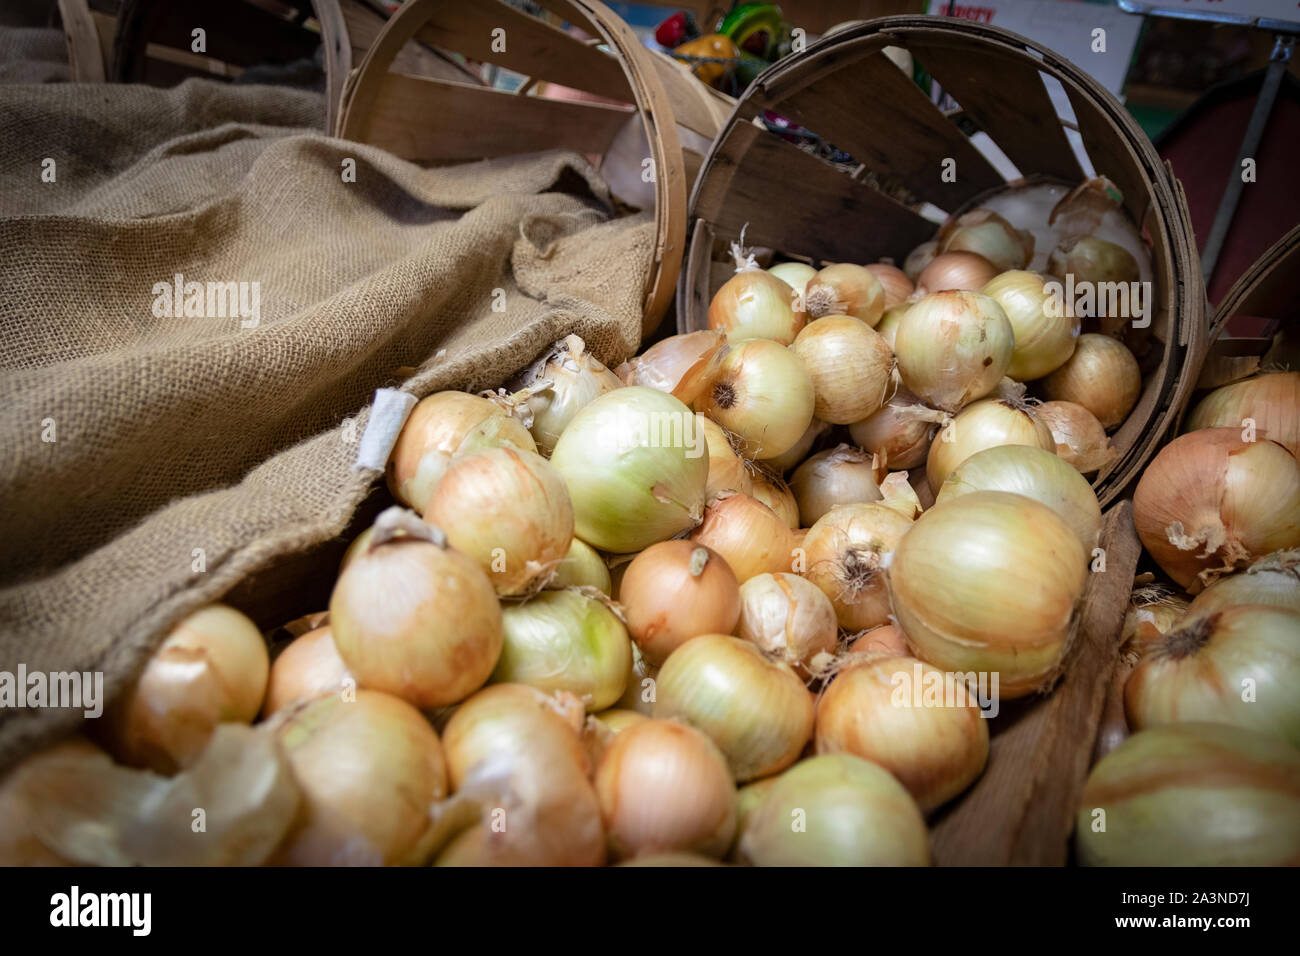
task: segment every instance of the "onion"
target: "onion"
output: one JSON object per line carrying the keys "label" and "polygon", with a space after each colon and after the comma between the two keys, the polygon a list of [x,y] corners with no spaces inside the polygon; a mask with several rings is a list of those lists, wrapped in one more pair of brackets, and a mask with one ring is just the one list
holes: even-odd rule
{"label": "onion", "polygon": [[172,628],[135,682],[110,709],[107,724],[107,746],[118,761],[169,775],[193,763],[204,749],[217,725],[224,722],[252,723],[260,710],[266,691],[270,664],[266,645],[256,625],[242,613],[226,605],[214,604],[195,610]]}
{"label": "onion", "polygon": [[715,294],[708,308],[708,324],[710,329],[723,332],[732,344],[754,339],[770,339],[789,346],[807,321],[804,311],[797,308],[798,294],[789,284],[757,266],[751,256]]}
{"label": "onion", "polygon": [[924,270],[936,257],[937,242],[932,240],[921,244],[914,248],[905,259],[903,269],[907,278],[915,284],[919,276]]}
{"label": "onion", "polygon": [[738,852],[743,861],[757,866],[920,866],[929,864],[928,836],[922,814],[903,786],[880,766],[847,754],[810,757],[779,778],[747,822]]}
{"label": "onion", "polygon": [[850,316],[859,320],[872,327],[881,319],[885,306],[885,291],[879,279],[864,266],[846,263],[828,265],[807,282],[805,297],[809,316],[814,319],[830,316]]}
{"label": "onion", "polygon": [[875,331],[883,338],[886,344],[892,351],[895,346],[897,329],[901,322],[903,316],[909,308],[909,304],[900,304],[886,309],[879,324],[875,327]]}
{"label": "onion", "polygon": [[[330,627],[341,658],[362,686],[391,693],[425,710],[459,702],[486,682],[502,649],[501,609],[489,578],[473,559],[446,546],[441,533],[398,508],[390,508],[378,517],[371,546],[340,575],[330,600]],[[393,535],[399,527],[405,534]]]}
{"label": "onion", "polygon": [[1093,768],[1080,798],[1075,839],[1079,862],[1089,866],[1291,866],[1300,855],[1300,754],[1282,740],[1225,724],[1179,724],[1135,733]]}
{"label": "onion", "polygon": [[1237,428],[1219,428],[1196,431],[1176,438],[1159,452],[1143,474],[1134,493],[1134,520],[1144,547],[1167,574],[1194,594],[1223,571],[1243,567],[1271,551],[1300,546],[1300,466],[1284,448],[1270,441],[1242,442]]}
{"label": "onion", "polygon": [[611,853],[616,859],[674,851],[691,851],[720,858],[731,844],[736,825],[736,791],[723,755],[708,737],[696,729],[666,720],[643,720],[621,732],[608,747],[597,770],[595,779]]}
{"label": "onion", "polygon": [[810,265],[800,262],[784,262],[772,266],[767,271],[788,284],[800,297],[804,294],[807,283],[817,274],[817,270]]}
{"label": "onion", "polygon": [[755,781],[740,787],[737,793],[737,825],[734,839],[728,854],[728,859],[738,860],[739,847],[749,824],[769,792],[782,775],[777,774]]}
{"label": "onion", "polygon": [[969,252],[956,251],[937,255],[916,277],[916,290],[912,298],[947,291],[963,291],[974,292],[983,288],[1001,271],[982,256]]}
{"label": "onion", "polygon": [[745,461],[736,452],[725,430],[706,415],[696,412],[697,427],[703,431],[708,446],[709,460],[708,481],[706,487],[706,500],[712,500],[724,491],[752,494],[754,485]]}
{"label": "onion", "polygon": [[927,458],[927,475],[932,489],[936,493],[953,470],[976,453],[998,446],[1017,445],[1033,447],[1054,453],[1055,442],[1047,425],[1038,419],[1032,407],[1017,400],[987,399],[975,403],[964,409],[941,430],[930,446]]}
{"label": "onion", "polygon": [[906,471],[888,472],[879,487],[883,496],[882,503],[895,510],[910,521],[916,518],[924,509],[919,496],[911,484]]}
{"label": "onion", "polygon": [[745,582],[740,588],[741,608],[736,634],[760,648],[769,658],[781,661],[806,678],[821,673],[831,664],[838,637],[836,614],[830,600],[812,583],[796,574],[780,573],[759,575]]}
{"label": "onion", "polygon": [[773,458],[786,452],[804,435],[812,420],[815,400],[814,385],[803,363],[796,354],[774,341],[759,339],[743,343],[730,350],[721,362],[717,375],[695,403],[695,409],[707,415],[737,437],[738,449],[748,457],[762,459]]}
{"label": "onion", "polygon": [[672,653],[658,674],[654,717],[680,719],[706,733],[724,754],[735,779],[742,782],[780,771],[795,761],[811,736],[814,714],[812,697],[790,666],[767,659],[754,644],[737,638],[717,634],[694,637]]}
{"label": "onion", "polygon": [[761,466],[756,466],[752,479],[752,497],[771,508],[786,524],[793,531],[800,528],[800,520],[798,503],[791,489],[779,478],[769,473]]}
{"label": "onion", "polygon": [[1035,239],[1029,231],[1014,228],[1009,222],[997,213],[985,208],[978,208],[951,219],[939,230],[937,253],[966,252],[980,255],[1001,271],[1025,269],[1033,259]]}
{"label": "onion", "polygon": [[[1095,286],[1104,283],[1135,283],[1140,281],[1140,269],[1134,256],[1121,246],[1091,235],[1063,239],[1049,255],[1047,267],[1048,273],[1064,282],[1071,275],[1075,284],[1089,283]],[[1100,316],[1113,320],[1122,320],[1124,316]],[[1097,310],[1084,307],[1083,312],[1095,314]]]}
{"label": "onion", "polygon": [[645,387],[625,387],[604,395],[586,406],[571,422],[557,444],[550,461],[566,483],[574,506],[576,535],[596,548],[616,553],[631,553],[695,527],[702,513],[708,476],[708,458],[705,438],[695,426],[695,416],[674,397]]}
{"label": "onion", "polygon": [[337,650],[329,627],[320,627],[297,638],[284,648],[271,665],[263,715],[269,716],[297,701],[304,701],[338,691],[355,691],[356,684]]}
{"label": "onion", "polygon": [[804,435],[786,452],[779,456],[764,460],[764,466],[777,474],[785,474],[802,462],[807,456],[822,435],[829,431],[831,426],[814,417]]}
{"label": "onion", "polygon": [[1073,402],[1063,401],[1048,401],[1035,407],[1035,415],[1050,428],[1056,448],[1056,454],[1084,475],[1090,474],[1109,467],[1118,457],[1118,452],[1110,443],[1100,422],[1089,410]]}
{"label": "onion", "polygon": [[791,487],[798,505],[798,516],[803,527],[810,527],[833,508],[843,505],[878,501],[883,497],[877,483],[876,457],[846,444],[840,444],[834,448],[814,455],[796,470],[791,480]]}
{"label": "onion", "polygon": [[1256,436],[1274,441],[1284,446],[1295,456],[1300,457],[1300,371],[1264,373],[1242,381],[1218,388],[1203,398],[1191,412],[1184,427],[1186,431],[1215,427],[1235,427],[1244,429],[1248,419],[1254,422]]}
{"label": "onion", "polygon": [[878,502],[842,506],[830,511],[813,525],[804,542],[805,577],[831,599],[841,628],[851,632],[883,625],[889,618],[890,608],[884,570],[886,560],[912,526],[911,521],[887,505]]}
{"label": "onion", "polygon": [[688,405],[692,403],[709,381],[723,352],[726,339],[722,333],[710,329],[667,337],[649,347],[642,355],[631,358],[616,369],[616,373],[625,385],[649,387],[669,394]]}
{"label": "onion", "polygon": [[1044,279],[1036,273],[1018,270],[1001,273],[981,290],[999,303],[1013,327],[1015,343],[1007,375],[1020,382],[1042,377],[1063,365],[1073,353],[1080,330],[1080,320],[1046,291]]}
{"label": "onion", "polygon": [[649,720],[648,715],[634,710],[625,709],[616,707],[607,709],[591,716],[593,720],[599,721],[612,734],[616,735],[636,724]]}
{"label": "onion", "polygon": [[437,856],[437,865],[600,865],[605,860],[605,843],[598,798],[589,778],[591,766],[576,728],[562,716],[563,704],[530,687],[503,683],[483,689],[461,705],[443,730],[443,743],[454,796],[434,811],[441,829],[453,832],[457,824],[469,824]]}
{"label": "onion", "polygon": [[432,849],[428,842],[432,832],[429,807],[447,793],[447,768],[438,738],[429,722],[405,701],[371,690],[359,690],[352,702],[336,696],[321,697],[292,712],[276,731],[303,793],[303,805],[294,828],[272,861],[284,865],[422,865]]}
{"label": "onion", "polygon": [[1051,400],[1072,402],[1082,406],[1092,413],[1109,432],[1121,424],[1135,405],[1141,393],[1142,384],[1139,366],[1131,351],[1116,339],[1096,333],[1085,333],[1079,337],[1074,353],[1066,363],[1041,381],[1043,392]]}
{"label": "onion", "polygon": [[526,684],[548,693],[566,691],[582,700],[590,712],[612,706],[624,693],[628,671],[631,665],[631,647],[627,632],[616,614],[599,601],[576,590],[546,591],[523,603],[505,606],[503,613],[504,645],[492,676],[492,682]]}
{"label": "onion", "polygon": [[868,265],[864,267],[875,276],[882,286],[885,297],[884,306],[886,313],[895,307],[906,303],[914,291],[914,284],[904,271],[891,264],[882,262]]}
{"label": "onion", "polygon": [[52,770],[61,774],[69,767],[79,767],[87,761],[103,761],[109,759],[100,748],[84,738],[74,736],[28,756],[5,775],[0,775],[0,866],[8,867],[29,866],[74,866],[76,861],[60,855],[43,841],[28,813],[27,784],[33,778],[39,779]]}
{"label": "onion", "polygon": [[1188,615],[1203,614],[1242,604],[1262,605],[1300,611],[1300,548],[1273,553],[1257,561],[1244,571],[1220,579],[1196,595],[1187,609]]}
{"label": "onion", "polygon": [[908,656],[906,640],[899,628],[893,624],[886,624],[864,632],[855,640],[844,657],[845,661],[882,656],[903,657]]}
{"label": "onion", "polygon": [[522,421],[497,403],[481,397],[454,391],[445,391],[429,396],[417,403],[407,419],[390,455],[386,473],[388,488],[398,501],[422,513],[442,477],[454,457],[490,448],[508,446],[532,452],[537,450],[535,441]]}
{"label": "onion", "polygon": [[1062,240],[1088,235],[1118,246],[1134,260],[1138,268],[1139,275],[1135,277],[1145,282],[1152,281],[1151,252],[1139,229],[1122,205],[1122,195],[1114,183],[1102,176],[1082,183],[1058,202],[1052,210],[1048,220],[1055,235]]}
{"label": "onion", "polygon": [[550,455],[560,434],[580,409],[596,398],[625,384],[617,376],[586,351],[586,345],[581,337],[572,334],[557,342],[549,353],[523,373],[513,387],[524,392],[523,400],[532,416],[530,431],[542,455]]}
{"label": "onion", "polygon": [[1192,615],[1160,641],[1140,660],[1125,686],[1125,703],[1130,725],[1137,730],[1169,724],[1201,721],[1230,724],[1277,735],[1300,747],[1300,699],[1294,691],[1300,679],[1300,612],[1258,605],[1239,605],[1201,615]]}
{"label": "onion", "polygon": [[1023,495],[1047,505],[1076,533],[1085,552],[1090,554],[1097,545],[1102,522],[1101,510],[1096,496],[1088,482],[1074,468],[1050,451],[1021,445],[1006,445],[987,449],[970,456],[951,472],[937,493],[936,505],[969,493],[983,491],[1002,491]]}
{"label": "onion", "polygon": [[911,391],[900,387],[878,412],[850,426],[850,434],[856,444],[865,450],[881,456],[888,467],[896,469],[911,469],[923,463],[938,425],[946,418],[944,413],[928,407]]}
{"label": "onion", "polygon": [[802,360],[812,382],[815,396],[814,416],[831,424],[847,424],[864,418],[878,410],[887,398],[894,365],[893,355],[882,337],[861,321],[843,314],[817,319],[802,330],[792,346],[794,353]]}
{"label": "onion", "polygon": [[1039,271],[1045,267],[1048,254],[1055,245],[1059,237],[1049,222],[1052,211],[1058,205],[1059,201],[1070,193],[1070,187],[1050,182],[1026,182],[1012,185],[982,199],[981,206],[999,214],[1007,221],[1029,232],[1034,238],[1034,256],[1029,268]]}
{"label": "onion", "polygon": [[594,588],[607,596],[611,596],[612,586],[611,577],[605,561],[595,550],[578,538],[573,538],[565,558],[556,566],[554,574],[546,584],[547,589],[559,590],[569,587],[585,587]]}
{"label": "onion", "polygon": [[761,573],[789,570],[793,546],[790,526],[768,506],[748,495],[736,494],[716,499],[706,510],[703,522],[690,536],[690,541],[707,547],[721,555],[741,583]]}
{"label": "onion", "polygon": [[563,478],[544,458],[532,453],[511,448],[496,448],[460,458],[449,467],[425,510],[425,519],[442,530],[453,548],[476,561],[488,576],[499,595],[518,595],[535,591],[567,554],[573,538],[574,514]]}
{"label": "onion", "polygon": [[915,655],[942,669],[961,673],[998,674],[1000,699],[1024,696],[1053,678],[1068,639],[1074,610],[1084,590],[1088,572],[1087,556],[1075,532],[1047,506],[1020,495],[983,490],[942,502],[923,514],[896,548],[888,576],[893,609]]}
{"label": "onion", "polygon": [[987,760],[989,747],[987,724],[977,703],[964,684],[936,668],[903,655],[854,661],[834,677],[818,702],[815,739],[818,754],[850,753],[883,767],[902,783],[923,811],[932,811],[964,790],[979,776]]}
{"label": "onion", "polygon": [[972,401],[990,394],[1002,380],[1011,359],[1014,343],[1012,326],[995,300],[976,292],[942,292],[927,296],[911,306],[903,318],[897,332],[895,346],[899,372],[906,387],[933,407],[953,412]]}
{"label": "onion", "polygon": [[682,539],[655,544],[634,558],[625,574],[620,594],[620,600],[629,633],[650,665],[658,666],[682,643],[702,633],[730,633],[735,629],[741,610],[741,594],[736,575],[719,554],[706,547]]}

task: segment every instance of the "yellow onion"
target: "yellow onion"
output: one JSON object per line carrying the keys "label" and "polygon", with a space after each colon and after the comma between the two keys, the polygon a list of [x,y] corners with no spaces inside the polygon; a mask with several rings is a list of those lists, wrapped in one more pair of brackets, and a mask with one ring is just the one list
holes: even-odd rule
{"label": "yellow onion", "polygon": [[835,610],[830,601],[815,585],[798,575],[780,572],[759,575],[745,582],[740,588],[741,608],[736,634],[760,648],[769,658],[786,663],[803,677],[824,673],[832,661],[838,638],[838,629]]}
{"label": "yellow onion", "polygon": [[603,755],[595,779],[611,854],[616,859],[676,851],[690,851],[721,858],[731,843],[736,825],[736,791],[724,756],[706,735],[691,727],[668,720],[642,720],[618,734]]}
{"label": "yellow onion", "polygon": [[927,459],[927,474],[931,488],[936,493],[953,470],[976,453],[995,447],[1013,445],[1033,447],[1054,453],[1055,443],[1049,427],[1036,416],[1034,408],[1019,401],[999,399],[985,399],[966,407],[941,429],[929,448]]}
{"label": "yellow onion", "polygon": [[884,340],[886,345],[892,350],[894,349],[897,329],[900,324],[903,316],[909,308],[909,304],[900,304],[886,309],[881,320],[874,329]]}
{"label": "yellow onion", "polygon": [[1117,246],[1131,257],[1136,265],[1139,275],[1134,277],[1146,282],[1151,280],[1151,251],[1141,232],[1124,207],[1122,194],[1116,185],[1104,177],[1095,177],[1080,184],[1055,204],[1048,217],[1048,223],[1056,240],[1067,241],[1082,236],[1089,236]]}
{"label": "yellow onion", "polygon": [[752,496],[773,510],[787,525],[793,531],[800,527],[799,507],[796,499],[790,487],[778,477],[766,472],[764,466],[755,466],[752,478]]}
{"label": "yellow onion", "polygon": [[462,457],[451,464],[426,508],[424,519],[441,529],[454,549],[475,560],[488,576],[499,595],[521,595],[537,589],[567,554],[573,538],[574,514],[563,478],[545,459],[533,453],[510,448],[497,448]]}
{"label": "yellow onion", "polygon": [[856,444],[867,451],[881,456],[890,469],[911,469],[923,463],[938,425],[946,418],[945,414],[926,405],[911,391],[900,387],[882,408],[871,416],[850,425],[850,434]]}
{"label": "yellow onion", "polygon": [[904,657],[908,656],[906,640],[899,628],[893,624],[886,624],[861,633],[854,641],[845,655],[845,660],[883,656]]}
{"label": "yellow onion", "polygon": [[1052,433],[1057,455],[1085,475],[1093,473],[1110,466],[1118,456],[1117,450],[1112,446],[1100,421],[1087,409],[1073,402],[1063,401],[1048,401],[1035,407],[1035,415],[1048,426]]}
{"label": "yellow onion", "polygon": [[403,427],[388,461],[386,475],[389,490],[398,501],[422,513],[443,475],[456,456],[497,447],[508,446],[536,453],[536,443],[523,422],[500,404],[482,397],[454,391],[443,391],[427,397],[416,404]]}
{"label": "yellow onion", "polygon": [[632,710],[614,707],[592,715],[592,719],[598,721],[611,733],[616,735],[636,724],[650,719],[647,714]]}
{"label": "yellow onion", "polygon": [[559,590],[569,587],[589,587],[594,588],[607,596],[611,596],[612,586],[609,570],[603,558],[595,550],[578,538],[573,538],[565,557],[555,568],[554,575],[545,583],[548,589]]}
{"label": "yellow onion", "polygon": [[1245,429],[1247,420],[1254,422],[1255,437],[1275,441],[1287,448],[1293,455],[1300,457],[1300,371],[1263,373],[1242,381],[1220,387],[1204,397],[1191,412],[1184,427],[1186,431],[1215,427],[1234,427]]}
{"label": "yellow onion", "polygon": [[1049,450],[1020,445],[1004,445],[980,451],[968,458],[950,473],[937,493],[936,505],[977,491],[1001,491],[1023,495],[1047,505],[1075,531],[1085,551],[1090,554],[1097,545],[1102,522],[1101,510],[1095,493],[1079,472]]}
{"label": "yellow onion", "polygon": [[[1048,273],[1064,282],[1068,276],[1073,276],[1074,283],[1134,283],[1140,280],[1139,264],[1132,254],[1121,246],[1107,240],[1089,235],[1064,239],[1050,254],[1048,260]],[[1123,318],[1116,316],[1106,316],[1111,319]]]}
{"label": "yellow onion", "polygon": [[1076,820],[1076,846],[1079,862],[1087,866],[1261,866],[1293,865],[1300,856],[1300,753],[1281,739],[1228,725],[1187,723],[1151,729],[1134,734],[1094,766],[1081,795]]}
{"label": "yellow onion", "polygon": [[833,508],[844,505],[877,501],[883,497],[877,482],[877,457],[845,444],[840,444],[834,448],[814,455],[796,470],[791,480],[791,487],[798,505],[798,517],[803,527],[810,527]]}
{"label": "yellow onion", "polygon": [[614,371],[625,385],[649,387],[669,394],[686,404],[691,404],[708,382],[722,354],[726,340],[722,333],[710,329],[668,337],[649,347],[642,355],[630,358]]}
{"label": "yellow onion", "polygon": [[764,460],[764,466],[776,474],[783,475],[798,465],[805,459],[820,437],[830,430],[830,425],[814,417],[804,435],[786,452],[779,456]]}
{"label": "yellow onion", "polygon": [[981,255],[963,251],[954,251],[936,255],[915,278],[916,288],[913,298],[921,297],[934,293],[948,291],[979,291],[1001,271]]}
{"label": "yellow onion", "polygon": [[1174,628],[1189,611],[1189,600],[1161,585],[1147,585],[1135,589],[1130,596],[1130,600],[1123,627],[1122,646],[1138,654],[1143,654]]}
{"label": "yellow onion", "polygon": [[737,791],[737,825],[732,845],[728,853],[728,860],[738,860],[739,847],[749,823],[772,787],[782,776],[778,774],[748,783]]}
{"label": "yellow onion", "polygon": [[1210,582],[1219,572],[1244,567],[1271,551],[1300,546],[1300,465],[1283,447],[1271,441],[1243,442],[1235,427],[1198,430],[1175,439],[1160,451],[1142,475],[1134,495],[1134,519],[1140,537],[1148,552],[1171,578],[1194,594]]}
{"label": "yellow onion", "polygon": [[215,727],[222,722],[252,723],[261,709],[266,691],[270,664],[266,645],[256,625],[242,613],[226,605],[214,604],[195,610],[171,629],[137,680],[114,704],[107,716],[107,743],[116,760],[169,775],[193,763],[207,744]]}
{"label": "yellow onion", "polygon": [[997,213],[985,208],[978,208],[960,216],[950,219],[937,234],[938,253],[961,252],[975,253],[989,261],[1000,271],[1025,269],[1033,259],[1035,243],[1034,236],[1028,231],[1015,228]]}
{"label": "yellow onion", "polygon": [[880,408],[888,396],[894,364],[893,355],[882,337],[858,319],[843,315],[833,315],[818,319],[801,330],[792,347],[794,353],[802,360],[812,382],[815,396],[814,416],[830,424],[848,424],[866,417]]}
{"label": "yellow onion", "polygon": [[817,270],[810,265],[800,262],[783,262],[770,267],[767,271],[788,284],[799,295],[804,295],[806,284],[816,275]]}
{"label": "yellow onion", "polygon": [[706,733],[722,751],[736,781],[743,782],[777,772],[794,763],[811,736],[814,716],[813,698],[790,666],[767,659],[753,643],[733,637],[718,634],[696,636],[673,652],[658,673],[654,717],[679,719]]}
{"label": "yellow onion", "polygon": [[[396,695],[423,709],[447,706],[465,698],[488,680],[502,648],[501,608],[488,577],[473,559],[447,546],[441,532],[421,522],[413,513],[394,507],[379,515],[370,548],[340,575],[330,600],[330,625],[338,651],[348,669],[362,686]],[[398,527],[405,533],[393,536]]]}
{"label": "yellow onion", "polygon": [[336,648],[329,627],[320,627],[297,638],[284,648],[271,665],[263,715],[269,716],[297,701],[309,700],[331,693],[355,692],[356,684]]}
{"label": "yellow onion", "polygon": [[813,416],[815,395],[813,383],[802,361],[794,352],[771,340],[758,339],[742,343],[731,349],[722,360],[717,373],[710,385],[696,400],[694,407],[737,436],[737,449],[749,458],[766,459],[781,455],[797,443],[809,427]]}
{"label": "yellow onion", "polygon": [[548,693],[567,691],[583,701],[589,711],[600,710],[613,705],[623,695],[632,655],[628,634],[619,618],[599,600],[572,589],[543,592],[523,603],[507,605],[503,611],[504,644],[492,676],[492,682],[524,684]]}
{"label": "yellow onion", "polygon": [[755,265],[742,266],[715,294],[710,303],[707,316],[709,329],[725,333],[729,342],[738,343],[753,339],[771,339],[786,345],[790,345],[807,320],[805,312],[797,307],[798,292],[783,280],[759,268]]}
{"label": "yellow onion", "polygon": [[1015,270],[1001,273],[982,289],[983,293],[998,301],[1014,330],[1014,349],[1006,374],[1017,381],[1025,381],[1042,377],[1063,365],[1073,353],[1080,331],[1081,320],[1050,295],[1041,276],[1034,272]]}
{"label": "yellow onion", "polygon": [[586,406],[568,425],[550,459],[566,483],[575,513],[575,535],[598,549],[621,554],[631,553],[695,527],[702,513],[708,476],[708,445],[691,411],[674,397],[645,387],[627,387],[606,394]]}
{"label": "yellow onion", "polygon": [[550,455],[561,433],[576,413],[592,400],[624,384],[618,377],[588,352],[583,338],[571,334],[555,344],[551,351],[522,374],[513,387],[524,392],[522,399],[531,414],[532,421],[529,429],[542,455]]}
{"label": "yellow onion", "polygon": [[1294,691],[1300,676],[1300,612],[1260,605],[1239,605],[1188,617],[1147,652],[1138,663],[1125,687],[1126,710],[1131,727],[1139,730],[1168,724],[1203,721],[1236,725],[1282,737],[1295,746],[1300,746],[1300,698]]}
{"label": "yellow onion", "polygon": [[1049,400],[1072,402],[1082,406],[1094,415],[1108,432],[1121,424],[1136,404],[1141,393],[1142,383],[1139,366],[1131,351],[1115,338],[1095,333],[1085,333],[1079,337],[1075,350],[1067,362],[1040,382],[1044,393]]}
{"label": "yellow onion", "polygon": [[1083,592],[1088,572],[1087,556],[1075,532],[1047,506],[1023,496],[999,491],[980,491],[937,504],[918,519],[895,550],[888,576],[893,609],[915,656],[942,669],[959,673],[998,674],[1000,699],[1027,695],[1053,677],[1067,642],[1075,608]]}
{"label": "yellow onion", "polygon": [[[885,296],[884,306],[886,313],[894,308],[907,302],[914,291],[914,284],[904,271],[891,264],[882,262],[868,265],[864,267],[875,276],[882,286]],[[876,330],[880,331],[879,324]]]}
{"label": "yellow onion", "polygon": [[1245,570],[1220,579],[1196,595],[1186,610],[1189,615],[1207,613],[1242,604],[1262,605],[1300,611],[1300,548],[1275,552],[1257,561]]}
{"label": "yellow onion", "polygon": [[911,485],[907,471],[888,472],[880,484],[880,489],[883,496],[882,503],[895,510],[909,520],[913,520],[924,510],[919,496]]}
{"label": "yellow onion", "polygon": [[788,570],[791,565],[793,544],[792,528],[768,506],[748,495],[736,494],[718,498],[708,506],[702,523],[690,536],[690,541],[707,547],[721,556],[741,583],[761,573]]}
{"label": "yellow onion", "polygon": [[748,494],[753,493],[753,482],[747,464],[736,452],[725,430],[704,414],[696,412],[697,426],[704,434],[708,446],[709,462],[708,482],[706,488],[706,500],[711,500],[724,491],[738,492]]}
{"label": "yellow onion", "polygon": [[952,291],[929,295],[912,305],[902,319],[895,340],[895,351],[903,384],[931,406],[951,412],[994,391],[1004,376],[1013,352],[1014,335],[1010,322],[996,301],[978,292]]}
{"label": "yellow onion", "polygon": [[591,767],[577,728],[564,717],[564,703],[523,685],[504,684],[487,687],[463,703],[447,723],[442,740],[454,796],[434,810],[437,827],[456,836],[437,854],[437,865],[601,865],[605,860],[605,842],[599,801],[589,778]]}
{"label": "yellow onion", "polygon": [[351,702],[330,695],[299,706],[276,730],[304,797],[296,824],[272,861],[284,865],[422,865],[432,848],[428,842],[432,829],[428,808],[447,792],[447,769],[438,737],[424,716],[404,701],[376,691],[359,690]]}
{"label": "yellow onion", "polygon": [[988,757],[989,733],[978,703],[964,684],[932,666],[904,655],[855,660],[834,677],[818,702],[815,735],[817,754],[849,753],[885,768],[902,784],[924,812],[934,810],[964,790],[981,774]]}
{"label": "yellow onion", "polygon": [[923,866],[929,863],[929,843],[923,815],[904,787],[880,766],[848,754],[825,755],[806,759],[776,780],[746,823],[738,854],[745,863],[760,866]]}
{"label": "yellow onion", "polygon": [[846,263],[825,266],[807,284],[805,294],[808,315],[814,320],[829,316],[850,316],[872,326],[879,321],[884,311],[886,294],[880,280],[864,266]]}
{"label": "yellow onion", "polygon": [[100,748],[85,738],[72,737],[28,756],[0,778],[0,867],[50,866],[74,866],[77,861],[60,855],[45,843],[36,828],[38,822],[29,818],[27,785],[32,777],[40,778],[52,768],[64,768],[82,765],[83,761],[108,759]]}
{"label": "yellow onion", "polygon": [[889,619],[890,607],[884,571],[888,557],[912,526],[912,521],[882,502],[840,506],[830,511],[815,523],[806,536],[803,546],[804,576],[832,600],[841,629],[858,631],[882,625]]}
{"label": "yellow onion", "polygon": [[683,540],[674,540],[653,545],[634,558],[625,574],[620,594],[620,602],[629,633],[644,657],[651,665],[658,666],[682,643],[702,633],[729,633],[734,630],[741,611],[740,589],[736,576],[725,560],[717,553],[704,546]]}
{"label": "yellow onion", "polygon": [[915,283],[923,270],[932,262],[936,255],[937,241],[931,240],[917,246],[909,253],[904,262],[903,269],[904,273],[909,280]]}

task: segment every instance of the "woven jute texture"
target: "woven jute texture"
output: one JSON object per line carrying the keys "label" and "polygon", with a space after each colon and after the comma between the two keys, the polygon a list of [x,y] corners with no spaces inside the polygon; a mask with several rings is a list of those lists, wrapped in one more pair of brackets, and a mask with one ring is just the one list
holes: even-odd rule
{"label": "woven jute texture", "polygon": [[[322,103],[317,94],[192,80],[172,90],[106,85],[4,86],[0,90],[0,496],[4,502],[0,586],[0,671],[102,671],[110,702],[179,618],[282,559],[339,536],[378,475],[352,468],[374,389],[400,386],[419,396],[445,388],[482,389],[498,385],[563,335],[576,331],[605,362],[615,364],[637,348],[654,225],[647,216],[612,218],[607,189],[587,163],[575,154],[548,153],[424,170],[375,149],[317,135]],[[79,709],[0,709],[0,769],[81,720]],[[180,274],[184,283],[246,283],[248,305],[258,293],[259,318],[217,314],[205,297],[168,316],[163,292]]]}

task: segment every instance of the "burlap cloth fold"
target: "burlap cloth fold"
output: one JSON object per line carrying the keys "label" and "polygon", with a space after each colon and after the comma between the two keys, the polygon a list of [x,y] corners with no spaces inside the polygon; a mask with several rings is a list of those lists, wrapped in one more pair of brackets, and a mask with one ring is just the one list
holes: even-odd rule
{"label": "burlap cloth fold", "polygon": [[[191,81],[171,90],[109,85],[0,86],[0,493],[4,547],[0,559],[0,671],[103,671],[109,700],[134,676],[165,631],[180,617],[286,558],[340,536],[378,474],[352,469],[373,391],[399,385],[419,396],[444,388],[481,389],[497,385],[561,336],[576,331],[605,362],[616,363],[636,349],[654,226],[647,216],[612,218],[606,186],[580,156],[554,153],[423,170],[381,151],[311,133],[322,108],[317,94]],[[258,324],[237,315],[167,315],[158,288],[182,282],[243,284],[258,293]],[[0,768],[81,720],[80,710],[0,709]]]}

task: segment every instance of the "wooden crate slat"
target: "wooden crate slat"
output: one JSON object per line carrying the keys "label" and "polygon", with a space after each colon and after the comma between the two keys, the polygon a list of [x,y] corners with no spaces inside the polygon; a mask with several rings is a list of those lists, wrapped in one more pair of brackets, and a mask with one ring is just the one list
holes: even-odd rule
{"label": "wooden crate slat", "polygon": [[707,88],[688,73],[683,74],[681,67],[669,58],[651,53],[651,59],[671,100],[675,119],[678,124],[711,140],[719,128],[717,113],[707,96]]}
{"label": "wooden crate slat", "polygon": [[1141,162],[1136,153],[1118,134],[1114,124],[1067,82],[1064,86],[1075,113],[1077,125],[1085,143],[1085,148],[1097,175],[1104,176],[1113,181],[1123,193],[1125,205],[1135,223],[1143,223],[1151,201],[1146,184],[1140,174]]}
{"label": "wooden crate slat", "polygon": [[319,41],[318,36],[251,3],[237,2],[204,5],[200,14],[187,5],[155,0],[145,19],[144,34],[149,42],[192,53],[192,31],[197,28],[205,29],[206,56],[227,63],[246,66],[268,63],[284,63],[313,56]]}

